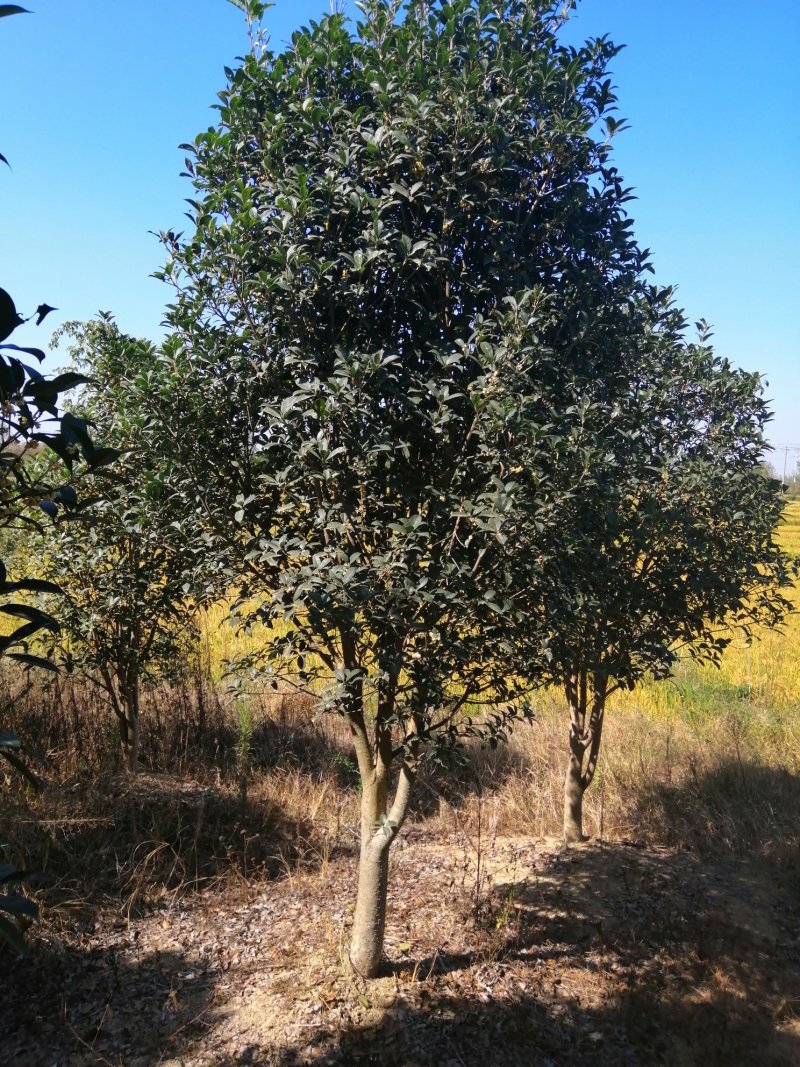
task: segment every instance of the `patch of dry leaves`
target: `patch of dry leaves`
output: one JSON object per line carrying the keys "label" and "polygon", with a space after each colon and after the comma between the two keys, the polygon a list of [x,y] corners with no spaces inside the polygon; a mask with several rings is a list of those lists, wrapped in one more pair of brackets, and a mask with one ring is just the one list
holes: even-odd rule
{"label": "patch of dry leaves", "polygon": [[3,960],[7,979],[0,994],[4,1061],[13,1064],[133,1067],[223,1065],[380,1064],[384,1067],[542,1067],[566,1065],[794,1064],[800,1062],[800,903],[794,886],[768,867],[735,860],[704,862],[687,852],[599,842],[564,850],[556,841],[493,840],[479,851],[465,839],[433,840],[414,827],[393,853],[386,976],[367,984],[352,974],[346,958],[356,859],[347,854],[309,871],[249,888],[243,884],[175,901],[129,923],[113,913],[38,934],[28,961]]}

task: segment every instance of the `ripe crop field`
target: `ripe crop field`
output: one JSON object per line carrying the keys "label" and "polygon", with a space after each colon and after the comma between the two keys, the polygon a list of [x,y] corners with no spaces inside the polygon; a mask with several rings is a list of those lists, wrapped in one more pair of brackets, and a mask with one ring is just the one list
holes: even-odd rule
{"label": "ripe crop field", "polygon": [[[800,614],[790,616],[779,631],[760,630],[749,643],[734,633],[732,642],[724,654],[719,668],[695,665],[688,657],[684,658],[673,680],[638,687],[632,694],[617,700],[619,704],[632,704],[659,715],[674,713],[689,721],[699,721],[705,716],[736,709],[754,722],[771,718],[775,727],[796,712],[800,699]],[[783,547],[792,555],[800,555],[800,503],[794,502],[787,506],[780,537]],[[795,605],[800,605],[798,591],[793,591]]]}

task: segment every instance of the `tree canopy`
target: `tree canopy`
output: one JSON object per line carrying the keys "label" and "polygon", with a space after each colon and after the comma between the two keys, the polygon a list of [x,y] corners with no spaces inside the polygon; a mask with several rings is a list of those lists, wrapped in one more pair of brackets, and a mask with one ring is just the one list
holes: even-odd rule
{"label": "tree canopy", "polygon": [[196,632],[195,617],[203,593],[194,580],[203,570],[196,563],[197,544],[189,535],[192,519],[165,490],[163,481],[164,461],[147,445],[144,429],[146,414],[136,400],[136,379],[154,362],[154,345],[123,334],[109,316],[103,316],[85,325],[70,324],[61,331],[70,338],[70,354],[85,384],[72,406],[121,457],[88,486],[88,496],[66,521],[57,521],[39,544],[40,568],[61,590],[53,608],[62,623],[63,636],[56,644],[59,661],[71,671],[77,669],[103,691],[118,722],[126,768],[134,773],[138,766],[140,693],[143,682],[173,677],[190,654]]}
{"label": "tree canopy", "polygon": [[581,801],[597,767],[606,702],[616,689],[631,688],[645,676],[668,678],[681,652],[715,665],[736,630],[750,638],[759,625],[776,626],[792,608],[785,592],[797,570],[776,539],[784,502],[777,482],[764,476],[765,426],[770,416],[759,375],[738,370],[714,353],[702,322],[698,342],[687,341],[688,325],[668,290],[653,291],[641,310],[642,338],[630,370],[629,387],[607,411],[608,420],[600,436],[593,477],[564,509],[563,547],[547,608],[549,670],[554,683],[564,688],[572,719],[565,805],[565,834],[570,841],[581,838]]}
{"label": "tree canopy", "polygon": [[[592,480],[604,407],[624,388],[639,325],[633,313],[647,259],[631,237],[626,191],[609,157],[616,102],[606,67],[618,50],[605,38],[572,49],[558,39],[563,17],[555,5],[529,0],[388,3],[370,0],[353,34],[340,14],[298,31],[284,53],[257,48],[243,60],[220,95],[219,123],[188,146],[187,171],[195,185],[190,236],[165,234],[171,257],[162,275],[177,287],[170,317],[174,332],[141,388],[152,413],[148,431],[171,458],[170,486],[201,509],[206,525],[206,550],[240,578],[240,610],[275,627],[261,659],[306,686],[324,679],[327,704],[350,721],[363,785],[361,867],[352,956],[358,969],[372,975],[380,961],[389,845],[406,815],[416,762],[430,745],[476,733],[494,739],[521,713],[547,647],[530,603],[545,603],[566,504]],[[525,532],[525,554],[508,550]]]}

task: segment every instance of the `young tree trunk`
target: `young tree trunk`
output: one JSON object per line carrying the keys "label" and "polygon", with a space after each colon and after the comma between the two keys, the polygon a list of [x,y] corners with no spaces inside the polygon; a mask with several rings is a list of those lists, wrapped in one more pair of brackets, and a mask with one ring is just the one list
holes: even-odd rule
{"label": "young tree trunk", "polygon": [[565,776],[563,826],[564,839],[566,843],[576,843],[584,840],[583,827],[583,802],[584,788],[582,778],[582,758],[571,751]]}
{"label": "young tree trunk", "polygon": [[386,919],[389,860],[390,847],[406,816],[410,794],[411,774],[405,765],[401,768],[400,777],[392,806],[387,815],[387,791],[382,776],[363,782],[361,813],[361,845],[356,903],[351,937],[350,960],[355,970],[366,979],[378,976],[382,957]]}
{"label": "young tree trunk", "polygon": [[[577,843],[586,839],[583,830],[583,798],[595,775],[600,747],[605,706],[608,690],[608,680],[603,676],[594,676],[590,679],[587,672],[582,672],[569,680],[566,690],[571,716],[569,740],[570,753],[566,771],[564,790],[563,832],[565,843]],[[590,687],[592,692],[591,709],[587,708]]]}
{"label": "young tree trunk", "polygon": [[122,705],[125,723],[121,723],[122,744],[126,772],[131,775],[137,775],[139,767],[140,731],[139,687],[138,678],[134,678],[128,690],[123,694]]}
{"label": "young tree trunk", "polygon": [[128,740],[124,752],[126,770],[129,775],[137,775],[139,766],[140,724],[138,714],[128,721]]}
{"label": "young tree trunk", "polygon": [[[389,808],[389,789],[392,764],[397,758],[392,738],[392,721],[399,665],[388,673],[381,686],[374,726],[374,743],[370,739],[364,712],[363,684],[360,678],[355,679],[345,699],[362,785],[361,810],[361,844],[357,892],[350,946],[350,961],[355,970],[366,979],[378,976],[382,958],[387,905],[389,850],[407,815],[412,779],[412,772],[406,755],[401,756],[399,776],[393,799]],[[342,645],[345,668],[353,670],[358,666],[351,633],[342,631]]]}
{"label": "young tree trunk", "polygon": [[350,960],[355,970],[365,978],[375,977],[379,972],[382,957],[386,917],[390,841],[387,837],[384,844],[374,834],[371,840],[362,844],[359,865],[357,897],[351,937]]}

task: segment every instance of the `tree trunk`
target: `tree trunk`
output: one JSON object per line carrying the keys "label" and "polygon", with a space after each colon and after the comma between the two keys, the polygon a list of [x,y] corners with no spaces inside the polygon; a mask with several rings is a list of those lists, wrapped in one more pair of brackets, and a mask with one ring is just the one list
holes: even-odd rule
{"label": "tree trunk", "polygon": [[564,793],[563,834],[566,843],[576,843],[584,840],[583,827],[583,799],[584,791],[582,771],[582,758],[571,751],[566,771]]}
{"label": "tree trunk", "polygon": [[[362,787],[361,806],[361,844],[357,891],[350,947],[350,960],[354,969],[364,978],[376,978],[380,969],[386,920],[389,859],[389,850],[407,815],[413,775],[406,753],[401,756],[399,777],[390,807],[389,792],[391,767],[396,757],[392,737],[394,706],[399,666],[393,672],[387,672],[380,685],[374,729],[374,745],[370,740],[364,713],[363,683],[358,672],[344,702],[351,728]],[[344,667],[357,673],[357,660],[352,634],[345,630],[341,633]],[[412,752],[417,748],[408,735],[406,739]]]}
{"label": "tree trunk", "polygon": [[359,867],[357,897],[353,923],[350,953],[350,960],[355,970],[366,979],[376,977],[379,972],[382,956],[386,917],[389,856],[389,838],[381,842],[376,833],[368,842],[362,843]]}
{"label": "tree trunk", "polygon": [[404,761],[392,804],[387,816],[387,789],[385,776],[381,775],[362,780],[361,825],[361,846],[356,903],[351,937],[350,958],[352,966],[364,979],[378,976],[382,959],[387,907],[387,895],[390,846],[406,818],[411,791],[412,773]]}
{"label": "tree trunk", "polygon": [[124,746],[125,767],[128,774],[137,775],[139,767],[138,761],[139,757],[140,729],[139,719],[138,714],[127,721],[127,741]]}
{"label": "tree trunk", "polygon": [[124,720],[121,724],[122,745],[126,772],[132,775],[136,775],[139,768],[138,764],[140,743],[140,718],[138,678],[134,678],[130,688],[122,697],[122,705]]}
{"label": "tree trunk", "polygon": [[[569,844],[586,840],[583,830],[583,800],[586,789],[591,785],[596,772],[602,733],[605,705],[608,693],[608,678],[604,675],[596,674],[590,677],[587,671],[581,671],[570,677],[565,685],[571,719],[569,742],[570,753],[565,776],[563,824],[564,841]],[[587,708],[591,692],[591,709]]]}

